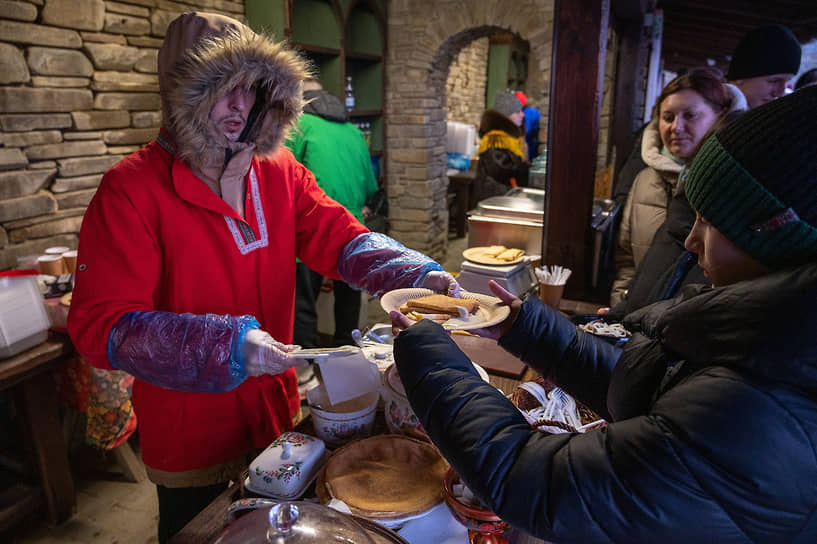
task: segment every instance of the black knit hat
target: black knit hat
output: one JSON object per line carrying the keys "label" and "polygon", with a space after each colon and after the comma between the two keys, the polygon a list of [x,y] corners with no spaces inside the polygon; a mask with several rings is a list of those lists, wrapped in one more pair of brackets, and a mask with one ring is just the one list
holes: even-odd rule
{"label": "black knit hat", "polygon": [[706,141],[692,163],[685,186],[686,196],[694,209],[728,239],[757,260],[771,268],[775,268],[817,261],[817,86],[806,88],[751,110]]}
{"label": "black knit hat", "polygon": [[753,29],[743,37],[733,53],[726,79],[731,81],[775,74],[797,74],[800,66],[802,50],[800,45],[793,33],[787,27],[780,25],[768,25]]}

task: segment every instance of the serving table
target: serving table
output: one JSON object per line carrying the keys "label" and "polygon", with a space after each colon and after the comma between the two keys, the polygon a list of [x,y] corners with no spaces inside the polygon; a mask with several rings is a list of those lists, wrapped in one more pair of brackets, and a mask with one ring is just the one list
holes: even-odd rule
{"label": "serving table", "polygon": [[[215,541],[223,529],[228,507],[234,501],[243,497],[245,493],[243,487],[237,483],[229,487],[192,520],[171,540],[171,544],[209,544]],[[499,375],[489,372],[490,383],[507,394],[512,393],[520,382],[534,379],[536,374],[526,367],[520,379],[516,379],[503,375]],[[543,541],[512,529],[503,534],[511,544],[543,544]],[[310,418],[306,415],[296,427],[296,431],[314,435]],[[379,412],[375,421],[374,434],[387,432],[382,412]]]}
{"label": "serving table", "polygon": [[0,532],[39,507],[45,501],[50,522],[56,524],[65,520],[71,515],[76,504],[75,490],[59,416],[55,386],[50,370],[61,363],[73,353],[74,349],[67,335],[52,332],[46,341],[15,356],[0,360],[0,391],[12,390],[15,403],[22,422],[23,432],[34,451],[36,465],[40,478],[40,489],[20,484],[3,492],[0,508]]}

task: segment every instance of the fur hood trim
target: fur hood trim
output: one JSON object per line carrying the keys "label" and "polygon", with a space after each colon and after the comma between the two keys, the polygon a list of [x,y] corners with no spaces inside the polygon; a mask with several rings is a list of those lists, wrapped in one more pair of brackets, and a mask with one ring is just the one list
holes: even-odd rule
{"label": "fur hood trim", "polygon": [[[222,165],[228,147],[234,151],[255,144],[255,156],[262,158],[272,155],[277,149],[302,110],[302,82],[308,75],[308,64],[282,42],[277,43],[267,36],[258,34],[239,22],[219,15],[190,13],[181,16],[171,24],[160,53],[160,87],[162,91],[164,126],[174,138],[178,156],[190,164]],[[263,106],[244,143],[231,143],[210,121],[209,116],[215,103],[235,87],[254,85],[264,94]]]}

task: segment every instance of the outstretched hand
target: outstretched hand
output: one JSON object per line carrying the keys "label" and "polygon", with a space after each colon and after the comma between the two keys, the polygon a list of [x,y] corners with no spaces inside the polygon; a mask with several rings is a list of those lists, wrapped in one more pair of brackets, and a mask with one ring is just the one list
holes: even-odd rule
{"label": "outstretched hand", "polygon": [[292,357],[291,354],[300,350],[300,346],[288,345],[277,341],[268,333],[260,329],[250,329],[246,334],[241,348],[246,370],[248,376],[258,376],[264,374],[279,374],[292,367],[308,364],[305,360]]}
{"label": "outstretched hand", "polygon": [[460,286],[452,274],[442,271],[431,271],[426,274],[422,282],[422,287],[428,288],[435,292],[458,298],[460,295]]}
{"label": "outstretched hand", "polygon": [[[510,328],[520,310],[522,303],[520,299],[499,285],[496,281],[490,280],[489,285],[492,292],[506,305],[510,307],[510,314],[502,323],[489,327],[479,329],[471,330],[472,333],[480,336],[497,340]],[[392,331],[395,336],[401,331],[416,323],[400,312],[392,310],[389,315],[392,321]]]}
{"label": "outstretched hand", "polygon": [[470,332],[480,336],[497,340],[509,330],[521,308],[522,302],[523,301],[494,281],[492,279],[489,283],[489,287],[494,294],[499,299],[510,308],[510,313],[507,318],[500,323],[490,327],[472,330]]}
{"label": "outstretched hand", "polygon": [[410,326],[415,322],[402,313],[396,310],[389,311],[389,315],[392,321],[392,332],[393,336],[397,336],[402,330],[404,330]]}

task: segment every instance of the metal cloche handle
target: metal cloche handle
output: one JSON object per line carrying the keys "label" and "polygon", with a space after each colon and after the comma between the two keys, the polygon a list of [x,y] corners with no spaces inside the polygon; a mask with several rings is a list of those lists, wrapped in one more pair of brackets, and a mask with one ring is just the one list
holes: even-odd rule
{"label": "metal cloche handle", "polygon": [[289,534],[299,517],[299,509],[297,505],[285,502],[273,506],[269,511],[270,530],[268,536],[284,536]]}

